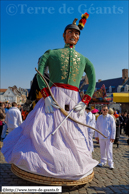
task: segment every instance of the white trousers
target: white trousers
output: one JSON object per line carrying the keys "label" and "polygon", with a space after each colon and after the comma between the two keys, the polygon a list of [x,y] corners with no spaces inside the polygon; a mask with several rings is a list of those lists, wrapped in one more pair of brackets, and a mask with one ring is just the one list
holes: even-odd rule
{"label": "white trousers", "polygon": [[94,150],[93,141],[93,139],[94,131],[92,132],[88,132],[89,144],[91,154]]}
{"label": "white trousers", "polygon": [[108,162],[109,166],[113,166],[114,162],[113,164],[113,143],[110,142],[110,139],[99,139],[100,148],[101,158],[101,163],[102,163],[106,164],[108,160]]}

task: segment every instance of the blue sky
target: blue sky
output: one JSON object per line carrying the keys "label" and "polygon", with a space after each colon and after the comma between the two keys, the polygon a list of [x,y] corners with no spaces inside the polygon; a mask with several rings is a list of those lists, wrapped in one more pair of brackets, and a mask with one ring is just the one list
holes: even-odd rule
{"label": "blue sky", "polygon": [[38,59],[46,50],[64,47],[63,33],[65,26],[73,22],[74,18],[81,19],[81,14],[87,12],[90,14],[84,29],[81,33],[79,41],[76,46],[76,50],[89,59],[94,65],[96,73],[96,81],[101,78],[102,80],[120,77],[122,76],[122,69],[128,68],[128,1],[1,1],[1,83],[0,87],[5,88],[15,85],[18,87],[26,88],[30,88],[30,82],[33,78],[34,74],[36,73],[34,68],[37,67],[37,63]]}

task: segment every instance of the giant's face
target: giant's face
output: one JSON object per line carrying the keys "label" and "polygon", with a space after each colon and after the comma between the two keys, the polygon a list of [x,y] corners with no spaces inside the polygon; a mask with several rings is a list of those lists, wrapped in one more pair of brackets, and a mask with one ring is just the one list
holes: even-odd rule
{"label": "giant's face", "polygon": [[67,29],[65,33],[64,35],[63,33],[64,40],[65,38],[65,43],[68,44],[76,45],[79,39],[79,34],[80,34],[78,30],[72,29]]}

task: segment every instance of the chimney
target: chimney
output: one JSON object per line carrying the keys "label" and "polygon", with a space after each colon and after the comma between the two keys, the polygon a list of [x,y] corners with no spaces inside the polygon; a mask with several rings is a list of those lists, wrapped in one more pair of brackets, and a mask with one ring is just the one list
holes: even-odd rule
{"label": "chimney", "polygon": [[99,79],[98,78],[98,82],[101,82],[103,80]]}
{"label": "chimney", "polygon": [[128,79],[128,69],[122,69],[122,79],[124,80],[123,83],[125,83]]}

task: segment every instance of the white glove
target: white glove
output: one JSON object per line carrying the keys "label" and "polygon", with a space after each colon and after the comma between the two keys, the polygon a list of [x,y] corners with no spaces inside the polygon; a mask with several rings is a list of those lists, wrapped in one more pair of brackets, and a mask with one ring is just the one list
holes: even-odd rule
{"label": "white glove", "polygon": [[85,111],[86,105],[84,102],[80,101],[75,107],[74,109],[77,113],[78,111],[78,116],[82,116],[83,115]]}
{"label": "white glove", "polygon": [[51,96],[49,96],[45,98],[45,112],[48,113],[54,112],[53,109],[53,107],[59,109],[59,108],[53,100]]}

